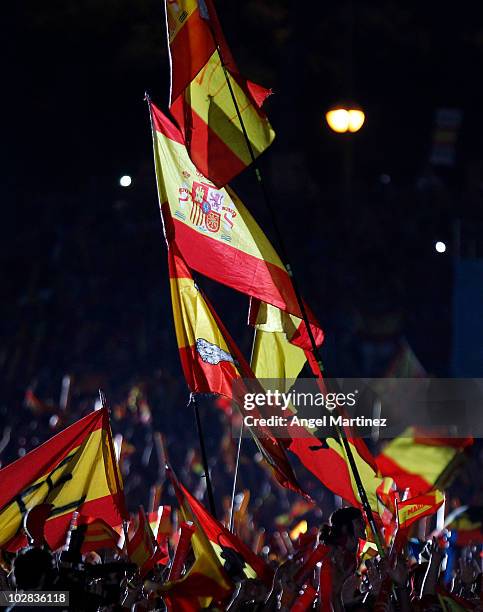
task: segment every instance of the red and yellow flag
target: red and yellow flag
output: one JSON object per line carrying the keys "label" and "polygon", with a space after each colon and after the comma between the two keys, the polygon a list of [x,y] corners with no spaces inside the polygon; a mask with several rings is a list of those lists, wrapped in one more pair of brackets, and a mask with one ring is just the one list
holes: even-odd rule
{"label": "red and yellow flag", "polygon": [[[175,612],[195,612],[210,605],[212,601],[221,602],[227,599],[231,593],[234,585],[224,570],[207,536],[195,521],[191,508],[181,491],[176,487],[176,492],[180,505],[180,509],[183,520],[195,525],[191,540],[195,561],[189,570],[182,578],[165,583],[160,589],[167,604],[168,610]],[[178,482],[170,470],[169,475],[173,484]]]}
{"label": "red and yellow flag", "polygon": [[[243,378],[251,380],[256,388],[257,382],[248,364],[225,328],[221,320],[196,285],[186,264],[175,244],[171,243],[168,252],[171,293],[176,334],[182,366],[188,386],[192,392],[205,393],[217,393],[235,401],[244,413],[242,393],[244,388],[241,383],[238,395],[234,397],[234,382]],[[250,428],[256,443],[280,484],[305,496],[297,481],[282,445],[273,435],[268,427]],[[257,390],[264,392],[260,385]]]}
{"label": "red and yellow flag", "polygon": [[170,110],[178,123],[185,138],[191,158],[198,169],[218,186],[223,186],[252,162],[251,156],[235,106],[230,87],[236,100],[253,153],[256,158],[271,144],[275,135],[265,114],[261,108],[270,91],[245,79],[240,75],[227,45],[211,0],[165,0],[171,68],[171,83]]}
{"label": "red and yellow flag", "polygon": [[399,436],[388,443],[376,459],[377,466],[382,475],[393,477],[400,491],[409,488],[412,496],[426,493],[432,489],[450,464],[472,440],[444,439],[436,439],[420,436],[415,428],[409,428]]}
{"label": "red and yellow flag", "polygon": [[[190,268],[234,289],[272,305],[299,318],[290,322],[290,341],[304,348],[311,348],[304,331],[305,327],[301,320],[302,315],[290,277],[274,248],[251,215],[231,189],[218,189],[195,168],[188,155],[184,137],[180,132],[155,105],[150,102],[153,130],[155,163],[160,204],[165,232],[168,243],[174,240]],[[319,345],[323,340],[323,333],[315,317],[308,310],[314,336]]]}
{"label": "red and yellow flag", "polygon": [[479,544],[483,543],[483,506],[462,506],[452,511],[446,518],[444,527],[456,533],[455,544],[459,546],[467,546],[471,544]]}
{"label": "red and yellow flag", "polygon": [[164,547],[158,545],[151,529],[150,523],[142,507],[140,507],[138,513],[137,527],[133,535],[127,542],[127,550],[130,560],[137,565],[140,569],[141,576],[145,576],[158,562],[167,563],[167,552]]}
{"label": "red and yellow flag", "polygon": [[64,544],[67,531],[74,511],[101,518],[111,527],[119,526],[126,515],[121,477],[117,464],[113,458],[112,441],[107,409],[102,409],[84,417],[20,459],[0,470],[0,546],[14,551],[26,542],[21,533],[22,518],[28,509],[43,503],[49,503],[54,506],[45,526],[45,537],[50,547],[55,550]]}
{"label": "red and yellow flag", "polygon": [[257,578],[265,582],[267,586],[271,586],[273,578],[273,571],[261,558],[256,555],[234,534],[227,529],[208,512],[199,501],[194,498],[189,492],[174,476],[170,470],[170,476],[178,501],[185,512],[190,514],[195,525],[206,536],[222,566],[227,562],[233,564],[232,558],[236,558],[246,577],[251,578]]}
{"label": "red and yellow flag", "polygon": [[424,517],[434,514],[443,503],[445,498],[444,493],[436,489],[423,495],[417,496],[402,502],[398,502],[398,513],[399,529],[406,529],[414,522]]}
{"label": "red and yellow flag", "polygon": [[85,525],[84,538],[83,543],[80,551],[84,554],[91,551],[97,551],[104,548],[111,549],[117,549],[121,535],[102,519],[85,516],[79,516],[77,523],[78,528]]}
{"label": "red and yellow flag", "polygon": [[172,534],[171,518],[171,506],[163,505],[158,507],[157,511],[150,512],[148,515],[148,521],[154,537],[157,543],[160,544],[164,543]]}

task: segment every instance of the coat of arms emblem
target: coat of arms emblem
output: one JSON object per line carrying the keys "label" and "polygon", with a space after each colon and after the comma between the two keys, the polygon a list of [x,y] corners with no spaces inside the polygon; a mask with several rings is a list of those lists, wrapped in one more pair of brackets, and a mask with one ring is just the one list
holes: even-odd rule
{"label": "coat of arms emblem", "polygon": [[229,362],[234,363],[234,360],[232,356],[218,346],[202,338],[196,339],[196,349],[202,360],[203,361],[212,365],[217,365],[221,362]]}

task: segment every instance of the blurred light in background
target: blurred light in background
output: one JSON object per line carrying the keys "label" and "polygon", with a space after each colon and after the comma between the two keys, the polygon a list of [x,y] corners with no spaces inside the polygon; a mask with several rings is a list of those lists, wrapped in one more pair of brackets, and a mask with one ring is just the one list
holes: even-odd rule
{"label": "blurred light in background", "polygon": [[131,176],[127,175],[123,175],[120,179],[119,182],[122,187],[128,187],[131,185],[132,181]]}
{"label": "blurred light in background", "polygon": [[444,253],[446,250],[446,245],[444,242],[438,241],[435,244],[435,250],[439,253]]}
{"label": "blurred light in background", "polygon": [[353,133],[359,131],[365,120],[365,115],[362,109],[349,107],[345,108],[341,107],[334,107],[326,113],[326,119],[329,126],[332,130],[338,133],[352,132]]}

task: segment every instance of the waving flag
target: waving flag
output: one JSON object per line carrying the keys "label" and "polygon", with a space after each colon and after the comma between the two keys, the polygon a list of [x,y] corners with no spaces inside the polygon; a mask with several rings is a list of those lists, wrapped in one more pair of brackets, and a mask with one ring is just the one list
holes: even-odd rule
{"label": "waving flag", "polygon": [[170,469],[168,474],[173,485],[180,505],[182,519],[190,525],[191,533],[191,543],[195,558],[194,563],[185,575],[181,578],[164,583],[160,590],[167,603],[168,609],[174,612],[195,612],[210,605],[213,601],[220,602],[228,598],[234,586],[228,575],[225,571],[208,538],[193,516],[190,506],[180,489],[176,478]]}
{"label": "waving flag", "polygon": [[[302,438],[294,436],[290,442],[289,450],[295,454],[306,468],[310,471],[330,490],[344,499],[351,505],[361,507],[361,501],[354,477],[352,473],[344,447],[334,438],[329,437],[322,441],[314,436],[310,437],[308,432],[307,437]],[[350,447],[365,489],[371,509],[377,516],[381,507],[378,497],[378,489],[383,482],[370,458],[362,454],[357,440],[349,440]]]}
{"label": "waving flag", "polygon": [[208,512],[199,501],[194,498],[189,492],[174,476],[170,471],[170,477],[178,500],[185,513],[190,514],[195,525],[202,531],[209,541],[215,553],[221,564],[232,563],[234,557],[242,569],[240,570],[247,578],[257,578],[265,582],[267,586],[271,586],[273,578],[273,571],[261,558],[256,555],[234,534],[227,529]]}
{"label": "waving flag", "polygon": [[413,523],[421,518],[434,514],[443,503],[445,498],[444,494],[438,490],[434,490],[426,494],[414,497],[410,499],[398,503],[398,513],[399,529],[406,529]]}
{"label": "waving flag", "polygon": [[434,439],[421,435],[416,428],[409,428],[396,438],[388,443],[376,459],[377,467],[383,475],[392,477],[396,482],[399,489],[403,490],[409,488],[412,496],[425,493],[433,489],[435,485],[444,486],[441,482],[442,477],[461,456],[461,451],[473,441],[469,439]]}
{"label": "waving flag", "polygon": [[98,551],[103,548],[112,549],[117,549],[121,535],[116,531],[107,523],[103,519],[85,516],[79,516],[77,522],[78,528],[84,527],[84,536],[81,551],[84,554],[91,551]]}
{"label": "waving flag", "polygon": [[[198,169],[218,186],[223,186],[252,162],[251,156],[229,87],[235,96],[254,157],[258,157],[272,142],[275,135],[261,107],[270,91],[241,77],[227,45],[211,0],[165,0],[171,67],[171,93],[170,110],[183,132],[191,158]],[[224,60],[225,68],[221,62],[220,55]]]}
{"label": "waving flag", "polygon": [[111,434],[107,409],[102,409],[84,417],[20,459],[0,470],[0,546],[14,551],[26,542],[21,533],[22,518],[29,508],[44,503],[52,504],[53,508],[45,525],[45,537],[51,548],[56,549],[63,545],[73,512],[78,511],[82,514],[101,518],[111,527],[119,526],[126,516],[121,477],[116,463],[113,458]]}
{"label": "waving flag", "polygon": [[[230,336],[216,313],[196,285],[186,264],[173,242],[168,251],[172,303],[176,334],[182,366],[188,386],[192,392],[205,393],[217,393],[235,401],[243,413],[243,397],[234,397],[233,382],[242,378],[251,379],[256,386],[255,378],[248,364]],[[272,435],[270,428],[251,428],[254,439],[276,478],[280,484],[305,496],[298,483],[280,441]]]}
{"label": "waving flag", "polygon": [[452,511],[446,518],[444,527],[456,533],[455,543],[460,546],[467,546],[471,544],[479,544],[483,543],[483,506],[462,506]]}
{"label": "waving flag", "polygon": [[[291,332],[291,342],[305,348],[311,348],[304,334],[305,326],[301,320],[302,315],[291,280],[282,262],[264,233],[233,191],[229,189],[218,189],[195,168],[188,155],[183,135],[163,114],[154,104],[150,103],[153,131],[155,163],[160,205],[167,242],[175,241],[190,268],[236,290],[264,301],[299,318],[290,324],[296,328]],[[314,336],[320,345],[323,339],[323,333],[316,319],[309,311]]]}

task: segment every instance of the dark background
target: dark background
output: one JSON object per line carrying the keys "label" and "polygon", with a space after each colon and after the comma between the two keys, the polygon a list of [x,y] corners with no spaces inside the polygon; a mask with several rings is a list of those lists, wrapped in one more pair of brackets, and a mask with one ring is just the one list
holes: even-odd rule
{"label": "dark background", "polygon": [[[352,346],[354,333],[372,336],[404,333],[428,371],[447,375],[451,343],[451,240],[454,220],[463,220],[462,249],[477,255],[481,245],[473,238],[481,233],[481,128],[483,48],[482,10],[471,3],[459,3],[457,12],[438,3],[356,2],[327,5],[280,1],[240,2],[219,1],[217,5],[224,30],[243,74],[275,90],[266,107],[278,138],[261,163],[275,201],[288,250],[300,284],[328,333],[326,360],[334,374],[356,374],[358,357],[341,356],[339,338]],[[4,95],[13,110],[3,116],[5,175],[2,185],[2,327],[8,336],[23,324],[26,310],[54,309],[57,329],[46,329],[34,360],[48,352],[47,339],[61,330],[65,340],[76,334],[72,311],[97,291],[96,304],[86,313],[89,319],[99,319],[98,306],[110,311],[107,324],[121,334],[133,334],[125,318],[135,299],[155,321],[146,340],[174,359],[164,257],[156,199],[148,118],[143,96],[145,89],[163,109],[168,102],[169,78],[162,1],[69,1],[39,4],[19,1],[6,17]],[[366,112],[366,124],[354,137],[354,177],[352,202],[348,209],[343,202],[343,150],[345,137],[330,132],[323,116],[332,103],[349,97],[357,101]],[[456,164],[448,169],[429,165],[435,108],[455,107],[464,113],[456,147]],[[246,203],[270,236],[272,230],[250,170],[234,182]],[[229,323],[244,324],[235,298],[222,296],[219,309],[228,308]],[[133,187],[123,190],[117,181],[122,174],[133,175]],[[434,253],[434,240],[444,240],[449,246],[444,256]],[[63,351],[66,366],[71,360],[68,341]],[[31,322],[40,325],[40,317],[29,312]],[[100,280],[93,290],[93,270]]]}

